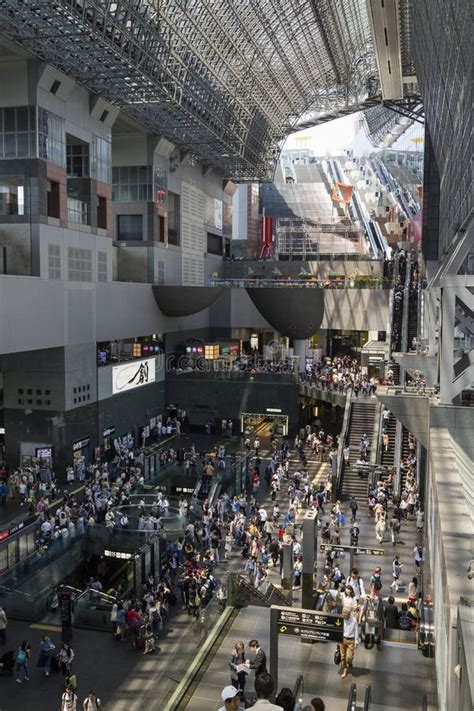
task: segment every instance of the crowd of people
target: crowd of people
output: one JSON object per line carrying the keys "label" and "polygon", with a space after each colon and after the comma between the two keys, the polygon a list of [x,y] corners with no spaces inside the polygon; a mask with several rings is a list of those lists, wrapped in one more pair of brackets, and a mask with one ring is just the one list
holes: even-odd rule
{"label": "crowd of people", "polygon": [[363,371],[358,361],[349,355],[342,355],[331,358],[327,357],[320,363],[307,364],[304,376],[305,382],[316,385],[316,387],[327,390],[343,393],[350,391],[357,397],[360,395],[368,397],[375,394],[378,384],[378,380],[374,377],[369,377]]}

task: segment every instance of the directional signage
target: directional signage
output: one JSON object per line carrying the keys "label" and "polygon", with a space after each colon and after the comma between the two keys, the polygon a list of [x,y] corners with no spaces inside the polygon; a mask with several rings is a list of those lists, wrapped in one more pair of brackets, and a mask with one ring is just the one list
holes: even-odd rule
{"label": "directional signage", "polygon": [[327,614],[320,612],[295,608],[291,608],[272,606],[272,611],[275,610],[276,616],[275,622],[278,635],[287,635],[300,637],[302,639],[313,641],[329,641],[342,642],[343,636],[343,619],[342,615],[334,614]]}
{"label": "directional signage", "polygon": [[361,555],[384,556],[385,554],[384,549],[378,548],[366,548],[357,546],[337,545],[333,544],[321,543],[320,546],[320,552],[326,552],[330,551],[341,552],[348,552],[354,554]]}

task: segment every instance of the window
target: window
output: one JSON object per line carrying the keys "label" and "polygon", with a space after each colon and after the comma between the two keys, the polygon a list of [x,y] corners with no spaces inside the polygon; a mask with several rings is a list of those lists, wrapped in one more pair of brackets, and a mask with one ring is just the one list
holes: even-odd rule
{"label": "window", "polygon": [[99,120],[104,123],[106,120],[109,114],[109,112],[108,110],[104,110],[101,115]]}
{"label": "window", "polygon": [[143,215],[119,215],[117,218],[117,239],[120,241],[138,241],[143,240]]}
{"label": "window", "polygon": [[130,166],[128,167],[114,167],[112,173],[112,190],[113,200],[117,202],[153,201],[152,178],[152,168],[148,166]]}
{"label": "window", "polygon": [[180,199],[178,195],[169,191],[168,196],[168,243],[174,245],[179,246],[180,242],[180,222],[179,218],[180,212]]}
{"label": "window", "polygon": [[101,196],[97,196],[97,227],[100,229],[107,230],[107,199]]}
{"label": "window", "polygon": [[48,217],[60,219],[60,187],[58,182],[52,181],[47,181],[47,213]]}
{"label": "window", "polygon": [[4,179],[0,179],[0,216],[21,216],[25,214],[25,198],[24,187],[22,183],[23,178],[13,179],[15,178],[8,178],[8,182]]}
{"label": "window", "polygon": [[61,280],[61,250],[60,245],[52,244],[48,244],[48,276],[50,280]]}
{"label": "window", "polygon": [[66,162],[67,176],[76,178],[89,177],[89,144],[69,135],[66,135]]}
{"label": "window", "polygon": [[92,282],[92,251],[87,249],[81,249],[68,247],[68,279],[72,281]]}
{"label": "window", "polygon": [[22,106],[24,107],[16,107],[0,108],[0,158],[21,158],[36,157],[36,116],[35,107]]}
{"label": "window", "polygon": [[40,158],[47,160],[63,167],[65,166],[66,159],[65,150],[65,124],[63,119],[39,107],[38,110],[38,143],[39,149],[38,154]]}
{"label": "window", "polygon": [[208,232],[207,235],[207,253],[217,255],[222,255],[223,251],[222,237]]}
{"label": "window", "polygon": [[111,166],[112,162],[111,151],[111,142],[98,136],[94,135],[92,143],[92,152],[91,177],[99,181],[109,184],[112,182],[112,171]]}
{"label": "window", "polygon": [[68,221],[79,224],[85,225],[89,224],[89,214],[88,203],[84,201],[69,197],[67,199]]}
{"label": "window", "polygon": [[107,282],[107,253],[102,251],[98,251],[98,282]]}
{"label": "window", "polygon": [[50,92],[54,95],[56,95],[61,85],[61,83],[60,81],[56,79],[53,83],[50,89]]}
{"label": "window", "polygon": [[157,266],[157,282],[155,282],[159,285],[164,285],[165,283],[165,265],[164,261],[159,260]]}

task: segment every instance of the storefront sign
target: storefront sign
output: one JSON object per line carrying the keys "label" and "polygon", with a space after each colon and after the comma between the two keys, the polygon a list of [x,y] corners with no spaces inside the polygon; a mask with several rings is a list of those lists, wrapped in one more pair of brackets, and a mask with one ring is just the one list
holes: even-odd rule
{"label": "storefront sign", "polygon": [[155,372],[155,358],[147,359],[129,362],[112,368],[112,393],[115,394],[123,392],[155,382],[156,377]]}
{"label": "storefront sign", "polygon": [[266,408],[266,412],[271,413],[276,413],[280,414],[282,411],[281,409],[275,408]]}
{"label": "storefront sign", "polygon": [[72,447],[73,452],[76,452],[81,450],[90,445],[90,436],[87,436],[80,440],[73,442]]}
{"label": "storefront sign", "polygon": [[104,556],[109,557],[120,559],[129,560],[134,556],[132,555],[134,554],[120,551],[114,551],[105,549],[104,552]]}
{"label": "storefront sign", "polygon": [[103,429],[102,434],[103,438],[105,438],[109,437],[115,433],[115,426],[110,426]]}
{"label": "storefront sign", "polygon": [[53,455],[53,448],[51,447],[45,447],[41,448],[36,448],[35,450],[35,454],[36,458],[41,459],[51,459]]}

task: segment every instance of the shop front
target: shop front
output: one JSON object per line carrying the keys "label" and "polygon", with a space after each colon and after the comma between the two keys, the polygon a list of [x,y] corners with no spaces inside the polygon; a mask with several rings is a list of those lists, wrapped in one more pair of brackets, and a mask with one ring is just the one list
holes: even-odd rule
{"label": "shop front", "polygon": [[87,466],[91,460],[91,440],[90,436],[86,436],[72,443],[73,465],[75,479],[82,481],[85,477],[85,471]]}

